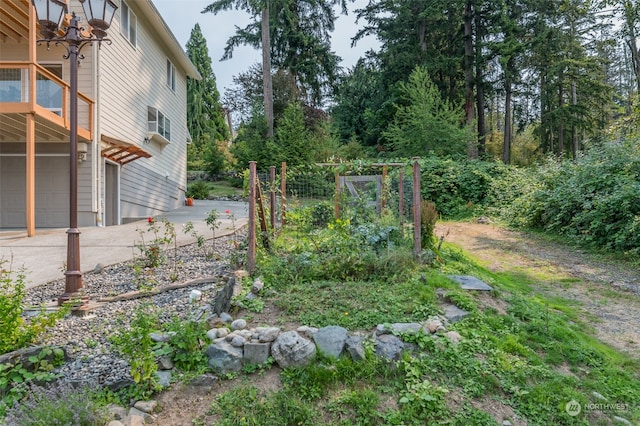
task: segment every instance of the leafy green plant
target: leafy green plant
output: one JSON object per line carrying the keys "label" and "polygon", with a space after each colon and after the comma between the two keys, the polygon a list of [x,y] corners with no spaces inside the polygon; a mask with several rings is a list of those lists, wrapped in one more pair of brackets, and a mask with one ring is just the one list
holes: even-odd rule
{"label": "leafy green plant", "polygon": [[128,361],[131,368],[131,375],[134,381],[140,388],[143,395],[152,393],[154,391],[159,390],[155,375],[157,369],[157,365],[154,350],[155,344],[149,333],[159,330],[160,326],[157,315],[150,306],[145,304],[140,306],[134,313],[130,323],[127,326],[124,318],[120,318],[120,326],[115,334],[110,337],[111,341],[120,354]]}
{"label": "leafy green plant", "polygon": [[59,366],[62,362],[64,354],[60,348],[45,347],[36,355],[31,356],[24,362],[17,361],[13,363],[0,364],[0,418],[3,414],[7,407],[11,407],[14,403],[20,400],[26,395],[29,390],[29,386],[33,383],[43,383],[55,380],[58,376],[51,372],[55,366]]}
{"label": "leafy green plant", "polygon": [[187,190],[185,194],[187,198],[191,198],[204,200],[208,198],[210,190],[210,185],[207,181],[197,180],[199,181],[190,182],[187,186]]}
{"label": "leafy green plant", "polygon": [[205,353],[206,346],[208,341],[206,336],[207,328],[205,323],[190,320],[184,321],[174,319],[168,326],[169,331],[173,331],[169,343],[171,347],[171,357],[176,367],[183,371],[194,372],[204,372],[207,367],[208,359]]}
{"label": "leafy green plant", "polygon": [[25,276],[24,271],[19,271],[15,275],[11,269],[5,269],[6,261],[0,260],[0,330],[0,353],[10,352],[21,348],[31,343],[48,328],[53,326],[59,320],[68,314],[70,307],[66,305],[51,313],[47,313],[43,310],[37,315],[28,319],[22,317],[25,294]]}

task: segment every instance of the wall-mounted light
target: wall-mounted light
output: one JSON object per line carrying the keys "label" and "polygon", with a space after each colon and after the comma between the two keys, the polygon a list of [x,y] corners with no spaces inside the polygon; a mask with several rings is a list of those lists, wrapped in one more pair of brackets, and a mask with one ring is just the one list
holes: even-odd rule
{"label": "wall-mounted light", "polygon": [[83,142],[78,142],[77,145],[77,158],[79,163],[86,161],[87,157],[88,147],[87,143]]}

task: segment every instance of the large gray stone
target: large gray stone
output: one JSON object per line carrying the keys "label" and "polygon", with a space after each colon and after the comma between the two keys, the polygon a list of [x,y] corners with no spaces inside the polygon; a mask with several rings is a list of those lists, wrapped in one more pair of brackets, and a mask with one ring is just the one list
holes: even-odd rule
{"label": "large gray stone", "polygon": [[267,362],[270,353],[271,343],[250,342],[246,342],[244,346],[244,362],[250,364],[254,364],[261,365]]}
{"label": "large gray stone", "polygon": [[164,388],[169,387],[171,383],[172,375],[171,371],[167,370],[168,371],[156,371],[156,377],[158,381],[159,384]]}
{"label": "large gray stone", "polygon": [[262,330],[259,333],[258,338],[260,342],[271,342],[275,341],[281,330],[277,327],[269,327]]}
{"label": "large gray stone", "polygon": [[223,313],[228,312],[231,306],[231,301],[236,281],[235,277],[231,277],[225,285],[219,290],[216,293],[211,304],[213,312],[219,316]]}
{"label": "large gray stone", "polygon": [[308,365],[315,359],[316,353],[316,347],[314,343],[307,339],[301,336],[296,331],[289,331],[280,334],[273,344],[271,351],[275,360],[281,368],[296,367],[300,367]]}
{"label": "large gray stone", "polygon": [[459,283],[461,288],[467,290],[490,291],[494,290],[489,285],[484,282],[473,276],[451,275],[448,277]]}
{"label": "large gray stone", "polygon": [[313,339],[319,351],[325,355],[337,359],[343,351],[347,337],[347,331],[345,328],[337,326],[329,326],[318,329],[318,332],[313,335]]}
{"label": "large gray stone", "polygon": [[452,304],[443,304],[444,315],[450,323],[454,323],[459,321],[471,314],[467,311],[462,309]]}
{"label": "large gray stone", "polygon": [[242,368],[243,352],[241,348],[237,348],[225,341],[218,341],[208,346],[206,353],[209,358],[208,366],[218,372],[224,374],[230,372],[239,372]]}
{"label": "large gray stone", "polygon": [[345,344],[345,349],[351,357],[353,361],[360,361],[364,360],[366,356],[363,343],[364,338],[361,336],[352,335],[347,337]]}
{"label": "large gray stone", "polygon": [[415,334],[419,333],[422,329],[422,325],[417,323],[395,323],[390,325],[390,329],[391,333],[396,334]]}
{"label": "large gray stone", "polygon": [[374,346],[374,350],[377,355],[392,361],[399,360],[401,356],[402,352],[404,348],[404,343],[401,339],[396,336],[390,334],[386,334],[377,337]]}

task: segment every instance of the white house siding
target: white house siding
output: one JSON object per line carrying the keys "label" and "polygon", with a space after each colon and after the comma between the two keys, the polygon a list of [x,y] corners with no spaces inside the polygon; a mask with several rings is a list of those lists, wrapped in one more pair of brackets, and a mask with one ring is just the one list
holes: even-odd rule
{"label": "white house siding", "polygon": [[[128,5],[137,18],[137,44],[135,48],[120,32],[120,7],[109,31],[113,43],[100,51],[100,71],[99,82],[101,133],[143,147],[153,157],[140,159],[121,167],[121,218],[137,218],[174,208],[181,202],[186,184],[186,72],[179,67],[176,58],[168,57],[176,67],[176,91],[172,91],[166,84],[166,62],[169,52],[158,43],[159,35],[145,17],[137,2],[129,0]],[[149,106],[156,108],[171,120],[171,143],[162,145],[156,141],[144,144],[147,134],[147,114]]]}

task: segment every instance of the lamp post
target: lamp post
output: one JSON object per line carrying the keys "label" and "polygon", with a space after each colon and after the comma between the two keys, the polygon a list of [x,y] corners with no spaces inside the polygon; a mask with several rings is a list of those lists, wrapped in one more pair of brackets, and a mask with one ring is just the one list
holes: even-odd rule
{"label": "lamp post", "polygon": [[[81,27],[79,20],[73,12],[69,24],[65,29],[62,23],[68,11],[66,2],[59,0],[30,0],[36,11],[37,20],[40,24],[42,37],[37,43],[47,42],[47,48],[52,42],[56,45],[62,45],[68,51],[62,58],[70,60],[70,116],[69,161],[70,170],[69,201],[69,228],[67,232],[67,269],[65,273],[65,293],[58,298],[59,306],[70,300],[81,299],[85,304],[88,299],[82,295],[82,274],[80,266],[80,233],[77,222],[78,152],[77,130],[78,124],[78,61],[84,58],[80,52],[83,47],[94,42],[101,46],[101,42],[112,43],[106,36],[117,7],[113,0],[79,0],[83,7],[90,28]],[[61,31],[61,35],[56,34]]]}

